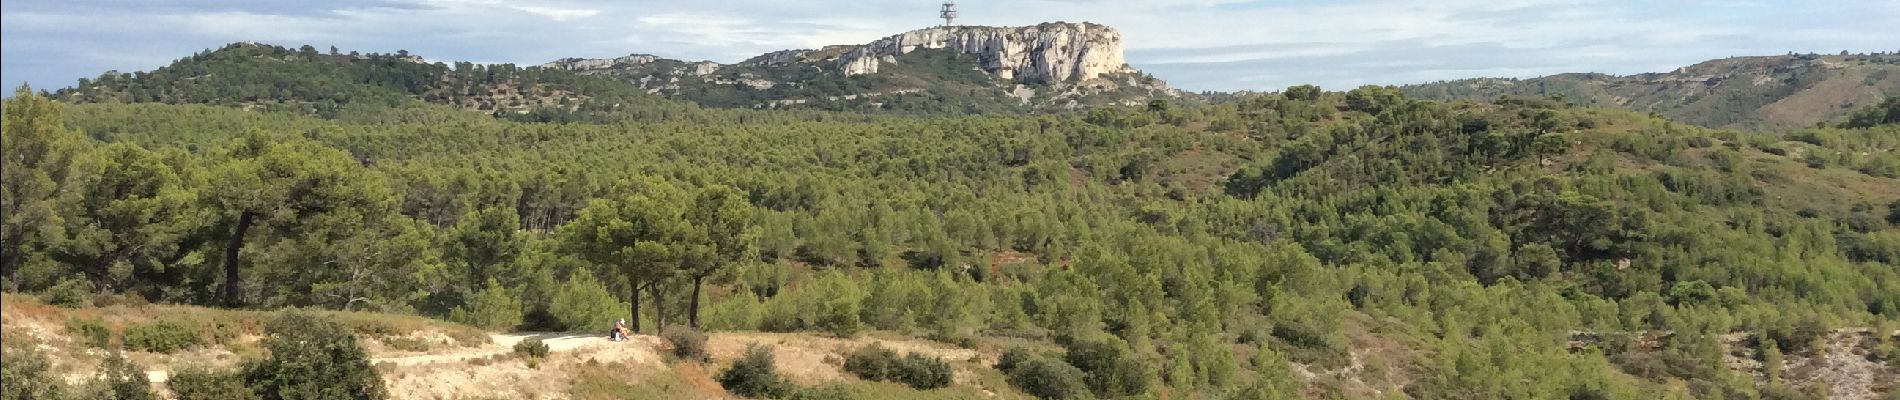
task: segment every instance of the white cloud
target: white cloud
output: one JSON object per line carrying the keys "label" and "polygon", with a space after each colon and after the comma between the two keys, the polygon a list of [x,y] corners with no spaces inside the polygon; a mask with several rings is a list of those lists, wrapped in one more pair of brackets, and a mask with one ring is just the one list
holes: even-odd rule
{"label": "white cloud", "polygon": [[582,9],[560,8],[536,6],[515,6],[514,9],[534,14],[543,16],[556,21],[565,21],[570,19],[588,17],[594,16],[600,14],[601,10],[591,9]]}

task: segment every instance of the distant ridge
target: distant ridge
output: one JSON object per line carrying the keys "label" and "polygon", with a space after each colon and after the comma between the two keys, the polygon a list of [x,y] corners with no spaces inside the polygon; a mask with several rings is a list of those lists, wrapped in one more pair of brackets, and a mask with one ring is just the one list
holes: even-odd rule
{"label": "distant ridge", "polygon": [[564,58],[545,64],[541,67],[614,77],[640,86],[653,93],[714,106],[763,108],[843,102],[883,102],[895,95],[942,97],[955,90],[966,101],[987,109],[1026,108],[1072,108],[1105,104],[1136,105],[1156,97],[1179,97],[1182,93],[1126,64],[1120,32],[1103,24],[1059,22],[1019,27],[946,26],[914,30],[864,44],[771,52],[730,65],[704,61],[682,61],[641,54],[609,59]]}
{"label": "distant ridge", "polygon": [[1900,54],[1881,53],[1856,55],[1794,55],[1726,58],[1704,62],[1665,73],[1650,73],[1621,76],[1587,73],[1561,74],[1529,79],[1478,78],[1404,86],[1407,96],[1424,99],[1489,101],[1505,96],[1530,97],[1561,96],[1565,101],[1581,105],[1624,108],[1644,112],[1654,112],[1676,120],[1702,126],[1756,131],[1793,129],[1839,120],[1855,110],[1893,96],[1900,96]]}

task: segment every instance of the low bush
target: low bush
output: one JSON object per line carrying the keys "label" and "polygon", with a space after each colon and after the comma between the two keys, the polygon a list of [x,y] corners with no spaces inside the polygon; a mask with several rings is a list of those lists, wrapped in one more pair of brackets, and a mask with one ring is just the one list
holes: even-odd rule
{"label": "low bush", "polygon": [[917,389],[932,389],[946,387],[953,381],[953,371],[950,365],[939,358],[926,356],[918,353],[910,353],[905,356],[898,365],[897,374],[893,379]]}
{"label": "low bush", "polygon": [[87,346],[95,348],[105,348],[110,345],[111,333],[102,320],[94,319],[73,317],[68,319],[67,328],[69,335],[77,338]]}
{"label": "low bush", "polygon": [[1010,373],[1016,367],[1023,363],[1038,357],[1027,348],[1019,346],[1012,346],[1004,351],[999,357],[994,366],[996,369],[1006,374]]}
{"label": "low bush", "polygon": [[902,383],[917,389],[930,389],[948,386],[952,379],[953,372],[949,364],[940,359],[916,353],[910,353],[903,357],[875,343],[858,350],[849,355],[844,364],[844,369],[864,379],[874,381],[892,381]]}
{"label": "low bush", "polygon": [[755,398],[783,398],[795,392],[794,386],[776,374],[773,353],[765,346],[755,344],[748,346],[743,356],[715,378],[727,391],[740,396]]}
{"label": "low bush", "polygon": [[157,396],[151,390],[144,369],[127,360],[119,351],[115,350],[109,353],[99,369],[99,373],[87,391],[85,398],[116,400],[156,400]]}
{"label": "low bush", "polygon": [[1015,364],[1008,375],[1008,382],[1024,392],[1042,399],[1072,399],[1085,398],[1090,394],[1088,386],[1085,381],[1085,374],[1079,369],[1060,360],[1040,357],[1034,357],[1028,360]]}
{"label": "low bush", "polygon": [[384,345],[397,350],[417,352],[424,352],[428,351],[433,347],[431,342],[428,340],[410,337],[392,337],[382,339]]}
{"label": "low bush", "polygon": [[880,343],[874,343],[857,350],[848,355],[843,365],[843,369],[865,380],[880,381],[889,380],[895,373],[896,365],[899,361],[899,356],[894,352],[885,348]]}
{"label": "low bush", "polygon": [[53,365],[48,357],[41,352],[37,344],[29,338],[7,337],[0,344],[4,349],[0,354],[0,397],[0,399],[61,399],[65,397],[65,384],[63,378],[52,369]]}
{"label": "low bush", "polygon": [[1078,341],[1069,345],[1065,360],[1069,364],[1085,372],[1085,381],[1096,393],[1108,397],[1118,397],[1143,393],[1151,386],[1153,378],[1145,373],[1147,369],[1130,351],[1127,344],[1118,338],[1108,337],[1103,339]]}
{"label": "low bush", "polygon": [[272,400],[303,400],[336,399],[377,400],[387,398],[387,393],[377,370],[372,367],[367,354],[349,329],[335,320],[305,311],[291,310],[281,313],[266,324],[267,339],[265,343],[271,357],[245,368],[245,385]]}
{"label": "low bush", "polygon": [[42,297],[47,304],[60,307],[71,308],[80,308],[92,306],[92,298],[95,287],[90,280],[79,278],[71,278],[63,280],[51,287],[47,288]]}
{"label": "low bush", "polygon": [[513,329],[523,324],[522,300],[491,276],[485,289],[481,290],[465,307],[459,307],[452,311],[450,320],[484,329],[493,330]]}
{"label": "low bush", "polygon": [[662,329],[661,335],[672,347],[673,353],[682,360],[703,361],[709,359],[706,348],[707,342],[707,335],[695,329],[685,326],[673,325]]}
{"label": "low bush", "polygon": [[238,371],[217,371],[202,367],[189,367],[174,372],[168,377],[167,384],[172,392],[180,399],[207,400],[255,400],[260,398],[245,385],[243,374]]}
{"label": "low bush", "polygon": [[598,279],[594,278],[592,274],[578,270],[555,294],[547,310],[560,329],[571,331],[600,329],[604,331],[613,324],[616,318],[624,318],[629,307],[626,303],[617,300]]}
{"label": "low bush", "polygon": [[123,340],[126,347],[133,350],[163,353],[169,353],[195,346],[203,343],[199,331],[193,327],[181,322],[169,320],[159,320],[150,323],[130,326],[126,328],[123,334]]}
{"label": "low bush", "polygon": [[536,358],[544,358],[548,356],[550,352],[550,348],[541,338],[531,337],[522,340],[514,345],[514,352],[525,357]]}

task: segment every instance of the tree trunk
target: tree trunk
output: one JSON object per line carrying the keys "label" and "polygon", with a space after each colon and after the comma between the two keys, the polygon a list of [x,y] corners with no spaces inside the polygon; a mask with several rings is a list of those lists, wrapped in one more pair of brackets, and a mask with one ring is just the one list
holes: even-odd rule
{"label": "tree trunk", "polygon": [[692,297],[689,303],[689,324],[693,329],[698,330],[700,326],[700,317],[699,313],[700,303],[700,299],[703,276],[695,276],[693,280],[693,290]]}
{"label": "tree trunk", "polygon": [[242,302],[240,298],[238,285],[239,279],[239,252],[244,243],[245,237],[255,218],[255,214],[249,211],[242,212],[225,249],[224,260],[224,278],[223,289],[224,303],[229,307],[242,307]]}
{"label": "tree trunk", "polygon": [[659,282],[655,282],[650,286],[655,304],[656,329],[665,329],[666,324],[663,297],[663,286]]}
{"label": "tree trunk", "polygon": [[632,277],[628,277],[628,281],[631,292],[630,298],[631,318],[629,328],[635,333],[641,333],[641,323],[639,301],[638,299],[639,295],[640,287]]}

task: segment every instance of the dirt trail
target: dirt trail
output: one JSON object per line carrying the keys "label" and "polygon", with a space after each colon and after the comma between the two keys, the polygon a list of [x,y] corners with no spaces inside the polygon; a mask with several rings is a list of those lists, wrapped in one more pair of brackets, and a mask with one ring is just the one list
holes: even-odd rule
{"label": "dirt trail", "polygon": [[490,333],[492,344],[478,347],[463,348],[447,352],[404,356],[372,357],[372,364],[388,363],[397,366],[408,366],[447,362],[460,362],[513,353],[513,347],[520,342],[529,338],[538,338],[548,345],[551,353],[569,352],[589,345],[610,344],[615,343],[599,335],[571,333],[528,333],[496,334]]}
{"label": "dirt trail", "polygon": [[[589,353],[597,353],[605,361],[626,361],[637,362],[658,361],[659,357],[654,350],[660,340],[652,336],[636,336],[625,342],[613,342],[601,335],[585,333],[563,333],[544,332],[540,333],[490,333],[491,343],[482,346],[453,348],[452,350],[434,351],[421,354],[391,355],[372,355],[370,364],[394,367],[413,367],[444,363],[462,363],[512,354],[514,345],[529,338],[538,338],[548,345],[551,353],[568,353],[583,349],[590,349]],[[147,370],[148,381],[156,383],[166,382],[169,378],[169,370]],[[625,345],[611,349],[612,345]]]}
{"label": "dirt trail", "polygon": [[[601,365],[624,364],[633,378],[643,371],[663,370],[662,340],[654,336],[634,336],[628,341],[614,342],[599,334],[553,333],[522,333],[518,334],[491,334],[492,343],[477,347],[452,349],[435,353],[374,357],[372,361],[381,370],[392,399],[452,399],[485,396],[491,397],[531,399],[556,398],[569,390],[573,368],[579,365]],[[549,346],[550,356],[543,360],[531,361],[513,355],[513,345],[529,338],[539,338]]]}

